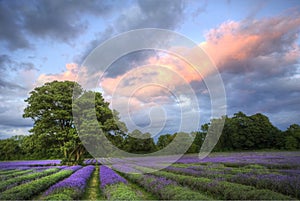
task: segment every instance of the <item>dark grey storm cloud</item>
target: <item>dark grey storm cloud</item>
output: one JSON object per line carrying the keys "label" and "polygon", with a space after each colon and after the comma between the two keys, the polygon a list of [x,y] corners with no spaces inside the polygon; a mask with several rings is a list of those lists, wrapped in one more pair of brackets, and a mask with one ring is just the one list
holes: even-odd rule
{"label": "dark grey storm cloud", "polygon": [[16,4],[10,1],[0,1],[0,28],[1,26],[0,33],[0,42],[3,42],[5,46],[7,46],[10,50],[14,50],[20,48],[29,48],[30,44],[26,38],[24,37],[24,33],[22,29],[21,21],[22,19],[20,15],[17,10],[16,11],[17,5]]}
{"label": "dark grey storm cloud", "polygon": [[[114,20],[112,24],[107,27],[104,31],[99,33],[96,39],[92,40],[89,45],[81,54],[76,56],[75,60],[79,63],[82,63],[83,61],[91,51],[99,45],[106,40],[111,38],[123,32],[124,32],[136,29],[149,28],[158,28],[165,29],[174,30],[178,29],[184,20],[185,16],[186,1],[180,0],[141,0],[134,4],[128,7],[120,7],[120,15]],[[133,58],[132,56],[128,56],[126,63],[134,62],[138,62],[145,59],[145,53],[141,53]],[[108,74],[113,77],[125,72],[121,70],[123,72],[114,71]],[[129,69],[130,67],[123,66],[125,71]]]}
{"label": "dark grey storm cloud", "polygon": [[[248,72],[244,71],[234,72],[223,72],[222,75],[226,89],[228,108],[228,113],[232,114],[238,111],[242,111],[251,114],[259,112],[267,114],[274,119],[279,113],[286,112],[291,112],[299,110],[300,106],[300,78],[291,76],[291,75],[296,74],[297,67],[293,64],[285,63],[282,58],[277,64],[273,61],[266,62],[261,66],[258,59],[258,62],[248,63],[248,69],[255,68],[258,70]],[[293,115],[293,120],[289,122],[299,123],[300,115],[299,113]],[[277,119],[276,124],[283,129],[288,126]],[[296,65],[299,62],[294,61]],[[275,61],[278,59],[274,58]]]}
{"label": "dark grey storm cloud", "polygon": [[65,42],[69,42],[84,32],[89,25],[83,18],[84,14],[104,17],[107,16],[113,7],[108,1],[82,1],[78,0],[70,1],[53,0],[49,1],[44,0],[38,1],[18,1],[13,0],[9,1],[0,1],[0,42],[3,42],[8,49],[13,50],[32,47],[31,40],[35,40],[39,38],[44,38],[58,40]]}
{"label": "dark grey storm cloud", "polygon": [[137,4],[129,9],[122,13],[116,21],[115,25],[115,29],[121,32],[127,31],[132,29],[149,28],[159,28],[170,29],[172,30],[177,28],[183,22],[184,16],[184,12],[185,6],[184,1],[178,0],[166,0],[162,1],[158,0],[139,0]]}

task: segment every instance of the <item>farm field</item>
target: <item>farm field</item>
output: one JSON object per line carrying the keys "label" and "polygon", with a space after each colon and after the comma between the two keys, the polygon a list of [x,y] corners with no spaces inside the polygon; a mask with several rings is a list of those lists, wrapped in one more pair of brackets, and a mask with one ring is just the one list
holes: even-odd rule
{"label": "farm field", "polygon": [[[195,155],[186,155],[171,165],[158,171],[152,171],[164,163],[168,157],[162,157],[157,160],[153,158],[146,159],[134,158],[130,159],[131,163],[128,163],[128,159],[110,159],[110,165],[102,165],[101,160],[91,159],[85,160],[85,165],[69,166],[59,166],[60,160],[28,161],[9,161],[0,163],[0,200],[247,200],[295,200],[300,199],[300,152],[243,152],[241,153],[214,153],[202,160]],[[149,172],[142,174],[135,174],[141,172]]]}

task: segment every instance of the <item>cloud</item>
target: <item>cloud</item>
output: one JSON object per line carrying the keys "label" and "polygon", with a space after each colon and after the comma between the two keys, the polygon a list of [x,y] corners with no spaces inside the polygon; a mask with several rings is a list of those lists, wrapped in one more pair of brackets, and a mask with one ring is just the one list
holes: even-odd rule
{"label": "cloud", "polygon": [[[182,95],[194,96],[193,90],[190,84],[194,80],[200,81],[202,80],[201,76],[193,68],[183,61],[175,57],[168,57],[164,56],[160,58],[155,57],[151,57],[144,61],[144,63],[136,66],[122,75],[115,77],[108,77],[104,76],[100,81],[101,85],[100,86],[103,90],[105,96],[114,99],[110,101],[118,100],[123,97],[128,99],[134,97],[142,103],[135,105],[144,105],[143,109],[148,106],[151,106],[151,103],[161,104],[172,103]],[[119,105],[119,108],[124,107]]]}
{"label": "cloud", "polygon": [[28,40],[24,37],[24,33],[20,26],[19,27],[20,20],[21,20],[19,16],[15,16],[19,14],[16,10],[16,6],[14,3],[1,1],[0,4],[0,27],[1,25],[0,34],[0,41],[4,42],[4,45],[8,47],[10,50],[14,50],[20,48],[29,48],[30,44]]}
{"label": "cloud", "polygon": [[300,69],[299,65],[300,51],[299,45],[300,17],[300,13],[285,13],[287,14],[274,17],[257,20],[253,19],[248,19],[240,22],[230,21],[225,22],[218,27],[210,30],[207,34],[207,40],[200,45],[209,55],[215,63],[220,71],[225,84],[227,96],[229,112],[233,113],[240,110],[250,114],[257,112],[261,112],[268,115],[272,119],[282,128],[287,127],[287,121],[283,118],[276,117],[277,115],[290,113],[293,117],[289,117],[289,123],[294,122],[295,124],[295,119],[299,119],[300,115],[294,112],[300,105],[299,97],[300,93],[299,82],[300,84],[299,75]]}
{"label": "cloud", "polygon": [[0,82],[1,94],[2,96],[15,93],[18,93],[18,95],[23,95],[28,92],[26,91],[30,89],[31,89],[34,75],[37,71],[37,69],[32,62],[18,62],[14,60],[11,59],[11,57],[5,54],[1,54],[3,55],[0,55]]}
{"label": "cloud", "polygon": [[[275,116],[285,111],[293,111],[300,107],[299,97],[300,93],[299,83],[300,73],[299,65],[300,51],[299,45],[297,41],[299,38],[300,16],[299,14],[290,15],[289,14],[274,17],[261,19],[249,19],[237,22],[233,21],[229,21],[225,22],[216,28],[209,31],[206,35],[206,41],[198,45],[205,50],[219,70],[224,81],[224,85],[226,89],[229,113],[234,113],[240,110],[252,114],[256,112],[261,112],[270,115],[271,119],[281,120]],[[204,98],[204,102],[210,104],[209,95],[205,86],[203,88],[203,78],[211,74],[210,70],[203,70],[201,76],[196,72],[186,63],[169,55],[171,54],[156,53],[155,55],[151,55],[142,62],[131,62],[131,68],[125,68],[126,72],[115,77],[104,77],[101,82],[101,86],[107,95],[118,94],[118,98],[122,97],[136,97],[135,103],[138,107],[129,106],[137,111],[144,111],[148,106],[152,108],[151,101],[153,97],[170,97],[170,94],[164,92],[161,87],[149,86],[138,90],[136,89],[148,83],[158,83],[170,90],[176,90],[178,94],[183,93],[183,95],[186,88],[179,88],[185,85],[190,85],[199,98]],[[186,57],[194,57],[194,48],[186,51]],[[210,107],[205,106],[200,109],[202,113],[209,114]],[[163,104],[174,104],[172,98]],[[287,122],[283,121],[277,123],[281,126]],[[124,101],[123,107],[128,106],[128,102]],[[295,117],[300,118],[299,113]],[[118,66],[120,70],[123,66]]]}
{"label": "cloud", "polygon": [[63,73],[51,74],[42,74],[37,78],[36,85],[41,85],[47,82],[50,82],[55,80],[59,81],[63,81],[67,80],[72,81],[76,81],[78,73],[78,65],[74,63],[68,63],[70,64],[66,64],[66,71],[62,72]]}
{"label": "cloud", "polygon": [[3,54],[0,57],[0,91],[1,89],[0,98],[0,138],[5,138],[13,135],[22,134],[29,134],[27,132],[32,125],[32,121],[29,119],[23,119],[22,115],[25,104],[24,100],[27,98],[29,91],[33,89],[36,76],[38,71],[34,65],[35,64],[25,61],[17,61],[13,60],[10,56]]}
{"label": "cloud", "polygon": [[[75,61],[81,64],[88,54],[95,48],[103,42],[121,33],[129,31],[136,29],[151,28],[156,28],[174,30],[179,29],[184,20],[186,16],[185,10],[187,2],[182,0],[166,0],[162,1],[158,0],[138,0],[137,3],[124,7],[119,8],[119,14],[113,22],[108,25],[106,29],[98,33],[95,39],[91,40],[91,42],[85,47],[83,52],[75,56]],[[135,59],[139,60],[138,58]]]}
{"label": "cloud", "polygon": [[0,26],[2,27],[0,31],[0,39],[8,49],[13,50],[31,48],[33,47],[32,41],[38,39],[47,39],[71,43],[73,39],[79,36],[85,32],[89,25],[82,16],[86,14],[91,16],[104,17],[108,16],[113,9],[113,5],[105,1],[91,1],[83,2],[79,0],[71,1],[73,2],[56,0],[50,1],[31,1],[27,2],[11,0],[12,1],[0,1]]}
{"label": "cloud", "polygon": [[[183,77],[191,71],[181,75],[183,69],[179,66],[185,62],[177,60],[177,66],[164,66],[163,59],[160,64],[159,62],[150,58],[145,61],[148,65],[139,67],[131,70],[121,76],[113,77],[102,77],[101,86],[105,99],[111,103],[110,107],[119,111],[122,121],[124,121],[130,130],[134,130],[138,126],[148,132],[159,133],[161,129],[170,131],[170,127],[173,126],[172,131],[176,132],[179,128],[179,123],[174,126],[174,119],[177,119],[181,112],[183,116],[187,116],[187,113],[191,113],[190,109],[192,105],[191,101],[196,102],[188,96],[189,86],[181,86],[189,82]],[[66,64],[66,71],[56,74],[43,74],[38,77],[37,81],[38,85],[55,80],[63,81],[64,80],[76,80],[79,69],[77,63]],[[166,118],[162,116],[162,111],[165,111]],[[154,66],[155,62],[160,65],[163,67]],[[188,115],[191,119],[192,120],[193,116]],[[82,67],[84,72],[85,68],[86,67]],[[90,79],[97,79],[96,77]],[[181,120],[175,120],[176,121],[177,122]],[[96,76],[99,75],[100,71]]]}
{"label": "cloud", "polygon": [[27,127],[23,127],[13,126],[15,127],[8,126],[4,126],[0,125],[0,139],[4,139],[9,138],[13,136],[20,135],[29,135],[29,134],[28,130],[33,127],[31,126],[33,125],[31,125]]}
{"label": "cloud", "polygon": [[[184,1],[139,1],[132,3],[125,2],[121,4],[112,3],[108,1],[92,1],[84,2],[77,0],[71,2],[67,1],[33,1],[25,2],[13,0],[11,1],[0,1],[0,8],[0,43],[4,50],[10,51],[9,55],[4,55],[0,56],[0,78],[1,98],[3,98],[3,103],[12,105],[8,112],[21,114],[22,112],[14,110],[17,106],[14,100],[23,101],[31,90],[36,86],[55,80],[76,80],[77,74],[79,69],[76,63],[80,64],[89,53],[93,49],[103,41],[121,32],[137,28],[154,27],[158,28],[175,29],[183,22],[185,5]],[[38,43],[46,41],[57,42],[73,45],[73,41],[91,30],[89,29],[92,23],[99,23],[100,27],[105,26],[104,30],[97,30],[98,26],[94,26],[93,33],[98,32],[95,39],[83,48],[83,52],[75,56],[74,64],[67,64],[65,72],[49,74],[42,74],[37,77],[37,70],[32,63],[24,61],[16,55],[18,59],[12,57],[14,53],[18,52],[34,51],[38,47]],[[125,72],[111,71],[110,76],[115,77]],[[94,78],[86,71],[91,76],[84,76],[93,79],[97,79],[100,74],[93,74]],[[148,56],[140,56],[141,61]],[[85,72],[82,66],[80,73]],[[89,17],[92,17],[93,21],[88,21]],[[3,120],[8,113],[3,114]],[[130,64],[131,60],[126,63]],[[33,60],[36,58],[28,58]],[[17,118],[14,122],[18,122]]]}
{"label": "cloud", "polygon": [[[210,30],[206,36],[207,40],[201,46],[210,56],[220,70],[225,69],[226,71],[231,70],[234,72],[250,72],[258,69],[257,65],[248,64],[255,59],[259,62],[270,62],[278,60],[278,58],[283,62],[294,62],[299,55],[299,48],[296,41],[298,38],[300,23],[300,14],[288,15],[262,19],[263,20],[247,20],[239,22],[229,21],[222,24],[217,28]],[[274,67],[267,69],[265,68],[261,70],[266,70],[271,74],[275,74]],[[279,65],[284,68],[284,65]]]}
{"label": "cloud", "polygon": [[79,66],[78,64],[74,63],[69,63],[67,64],[66,65],[66,70],[60,73],[52,74],[40,74],[36,80],[34,86],[39,86],[44,84],[48,82],[57,81],[63,81],[67,80],[70,81],[74,81],[78,83],[83,87],[86,89],[92,90],[97,88],[99,86],[95,85],[95,80],[99,80],[100,76],[104,73],[102,72],[93,72],[95,73],[90,72],[88,68],[84,66]]}
{"label": "cloud", "polygon": [[123,11],[116,21],[115,25],[115,29],[122,32],[134,29],[147,28],[151,27],[152,28],[177,29],[183,20],[184,16],[185,2],[180,0],[167,0],[163,1],[155,0],[139,0],[136,5],[131,6],[127,11],[127,9]]}

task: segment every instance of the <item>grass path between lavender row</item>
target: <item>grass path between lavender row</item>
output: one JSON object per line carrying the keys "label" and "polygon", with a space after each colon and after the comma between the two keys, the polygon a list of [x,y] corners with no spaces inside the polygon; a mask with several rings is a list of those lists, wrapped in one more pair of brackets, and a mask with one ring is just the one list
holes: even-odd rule
{"label": "grass path between lavender row", "polygon": [[101,191],[100,189],[99,174],[99,166],[96,166],[94,172],[93,172],[91,177],[87,185],[85,192],[83,196],[83,200],[105,200],[104,196]]}

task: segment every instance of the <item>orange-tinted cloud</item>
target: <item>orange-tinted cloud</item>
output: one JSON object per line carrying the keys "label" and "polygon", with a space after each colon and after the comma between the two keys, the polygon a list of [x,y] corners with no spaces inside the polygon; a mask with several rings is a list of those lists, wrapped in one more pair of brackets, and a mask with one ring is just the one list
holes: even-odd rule
{"label": "orange-tinted cloud", "polygon": [[267,56],[275,56],[279,54],[283,59],[292,60],[299,58],[299,50],[298,46],[295,42],[298,37],[300,22],[300,16],[299,15],[285,16],[280,16],[272,18],[266,18],[261,20],[245,21],[238,22],[230,21],[224,23],[217,28],[211,30],[206,34],[207,41],[200,45],[210,56],[216,64],[218,68],[222,68],[231,67],[227,64],[234,61],[239,62],[244,62],[249,59]]}
{"label": "orange-tinted cloud", "polygon": [[54,80],[61,81],[67,80],[71,81],[75,81],[77,77],[78,69],[78,65],[74,63],[68,63],[70,64],[66,64],[66,71],[63,72],[58,74],[42,74],[38,77],[37,82],[38,85],[45,84],[43,83],[54,81]]}
{"label": "orange-tinted cloud", "polygon": [[[299,45],[295,42],[298,38],[300,23],[300,16],[297,14],[292,17],[288,16],[281,16],[256,20],[247,20],[238,22],[232,21],[225,22],[215,29],[210,29],[206,35],[206,41],[193,48],[189,49],[185,47],[173,47],[173,49],[181,49],[187,57],[195,61],[203,62],[207,57],[203,54],[199,57],[197,48],[200,47],[206,52],[216,66],[220,71],[231,70],[242,73],[259,70],[263,69],[265,74],[279,73],[289,64],[293,64],[300,56]],[[133,61],[133,68],[122,75],[115,77],[102,77],[101,86],[105,96],[109,98],[116,97],[115,102],[120,102],[134,106],[136,110],[144,107],[146,102],[150,105],[154,105],[157,100],[168,102],[162,97],[170,97],[173,91],[180,91],[185,92],[192,81],[200,81],[212,72],[213,66],[210,64],[204,68],[199,72],[184,60],[168,53],[159,53],[158,55],[151,57],[144,61],[143,66],[137,66]],[[78,69],[77,64],[66,64],[66,71],[60,74],[42,75],[38,78],[38,83],[43,83],[55,80],[76,80]],[[100,73],[94,74],[92,80],[99,78]],[[128,98],[132,98],[136,98],[128,102]],[[172,52],[172,48],[168,51]]]}
{"label": "orange-tinted cloud", "polygon": [[102,79],[101,83],[101,87],[107,95],[114,96],[114,95],[130,97],[134,96],[138,97],[142,101],[151,101],[153,97],[167,96],[171,96],[174,91],[180,90],[179,87],[183,87],[186,91],[190,84],[190,82],[197,80],[201,80],[201,76],[190,65],[183,61],[173,57],[169,55],[160,58],[152,57],[145,61],[145,65],[141,66],[137,66],[136,68],[130,70],[124,74],[114,78],[106,77]]}
{"label": "orange-tinted cloud", "polygon": [[[223,71],[230,70],[237,73],[257,72],[261,74],[270,75],[282,73],[289,64],[294,64],[300,57],[299,45],[296,42],[298,38],[300,23],[300,15],[298,14],[292,17],[289,15],[257,20],[247,20],[238,22],[232,21],[225,22],[218,27],[209,31],[206,35],[206,41],[198,45],[208,54],[219,71]],[[213,66],[209,65],[199,73],[190,65],[182,59],[170,54],[162,53],[149,58],[144,63],[144,67],[138,66],[124,74],[113,78],[104,78],[101,83],[103,90],[109,94],[116,93],[121,96],[129,97],[136,96],[140,101],[149,100],[154,97],[171,96],[164,89],[153,85],[139,89],[146,83],[157,83],[162,85],[170,91],[177,90],[183,85],[188,85],[194,81],[200,81],[206,76],[210,75],[213,70]],[[203,55],[199,57],[197,47],[189,49],[181,47],[186,57],[200,62],[208,58]],[[138,88],[138,92],[132,93]],[[173,47],[178,49],[179,47]]]}

